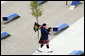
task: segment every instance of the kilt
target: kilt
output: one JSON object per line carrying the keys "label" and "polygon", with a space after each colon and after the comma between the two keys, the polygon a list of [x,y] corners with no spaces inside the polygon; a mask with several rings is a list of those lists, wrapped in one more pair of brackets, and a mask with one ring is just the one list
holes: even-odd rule
{"label": "kilt", "polygon": [[49,42],[49,40],[39,40],[39,43],[42,44],[48,44]]}

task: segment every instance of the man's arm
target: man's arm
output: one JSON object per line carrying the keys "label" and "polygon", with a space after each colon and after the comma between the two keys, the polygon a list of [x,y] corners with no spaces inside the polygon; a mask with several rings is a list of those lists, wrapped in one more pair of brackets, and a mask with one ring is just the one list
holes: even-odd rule
{"label": "man's arm", "polygon": [[46,35],[50,34],[47,30],[46,28],[45,30],[45,34],[48,34]]}

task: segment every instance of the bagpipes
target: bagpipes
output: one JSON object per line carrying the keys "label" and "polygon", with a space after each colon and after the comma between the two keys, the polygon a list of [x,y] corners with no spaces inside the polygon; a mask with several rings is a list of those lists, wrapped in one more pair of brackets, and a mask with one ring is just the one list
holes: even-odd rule
{"label": "bagpipes", "polygon": [[39,24],[35,22],[35,23],[33,28],[35,32],[39,30],[41,25],[39,25]]}
{"label": "bagpipes", "polygon": [[50,26],[47,30],[49,32],[51,32],[51,28],[52,29]]}
{"label": "bagpipes", "polygon": [[[34,27],[33,28],[35,32],[38,31],[41,27],[41,25],[35,22]],[[48,26],[47,31],[50,32],[52,28],[50,26],[49,28]]]}

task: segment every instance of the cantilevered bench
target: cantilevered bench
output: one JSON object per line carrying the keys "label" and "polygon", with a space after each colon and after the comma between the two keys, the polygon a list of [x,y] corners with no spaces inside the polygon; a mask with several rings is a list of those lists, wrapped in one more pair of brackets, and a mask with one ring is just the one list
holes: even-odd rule
{"label": "cantilevered bench", "polygon": [[80,1],[72,1],[71,5],[76,5],[80,3]]}
{"label": "cantilevered bench", "polygon": [[84,55],[84,52],[80,50],[76,50],[72,51],[69,55]]}
{"label": "cantilevered bench", "polygon": [[71,5],[69,9],[72,10],[74,9],[76,5],[81,4],[83,4],[79,1],[72,1]]}
{"label": "cantilevered bench", "polygon": [[8,37],[8,36],[12,36],[8,33],[6,32],[1,32],[1,39],[4,39]]}
{"label": "cantilevered bench", "polygon": [[20,17],[19,15],[15,13],[10,13],[12,14],[8,14],[8,15],[3,17],[3,22],[4,24],[9,22]]}
{"label": "cantilevered bench", "polygon": [[53,28],[53,32],[57,32],[67,28],[69,27],[68,24],[64,23],[60,23],[58,24],[54,27]]}
{"label": "cantilevered bench", "polygon": [[37,1],[38,3],[38,5],[40,5],[48,1]]}

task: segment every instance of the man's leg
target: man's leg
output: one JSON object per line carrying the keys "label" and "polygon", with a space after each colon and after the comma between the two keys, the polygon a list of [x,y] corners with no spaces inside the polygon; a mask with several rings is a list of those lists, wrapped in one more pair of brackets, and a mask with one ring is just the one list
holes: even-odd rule
{"label": "man's leg", "polygon": [[45,45],[41,44],[40,47],[42,47],[37,50],[40,52],[42,52],[42,49],[41,48]]}
{"label": "man's leg", "polygon": [[53,51],[49,49],[49,44],[46,44],[47,50],[47,52],[52,53],[50,52],[54,52]]}
{"label": "man's leg", "polygon": [[41,48],[45,45],[41,44]]}
{"label": "man's leg", "polygon": [[49,44],[46,44],[46,46],[49,50]]}

